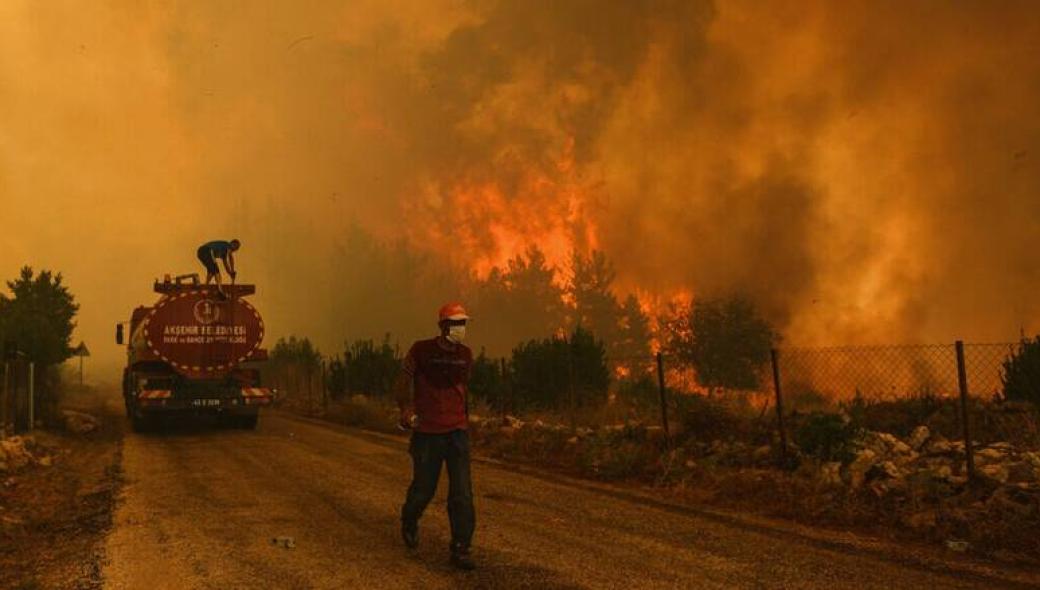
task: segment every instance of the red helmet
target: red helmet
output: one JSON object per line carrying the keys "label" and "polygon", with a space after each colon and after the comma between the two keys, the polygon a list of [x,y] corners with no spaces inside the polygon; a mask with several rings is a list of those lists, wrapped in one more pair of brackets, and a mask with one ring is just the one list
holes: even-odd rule
{"label": "red helmet", "polygon": [[453,302],[442,306],[439,311],[439,321],[452,320],[466,320],[470,319],[465,309],[461,303]]}

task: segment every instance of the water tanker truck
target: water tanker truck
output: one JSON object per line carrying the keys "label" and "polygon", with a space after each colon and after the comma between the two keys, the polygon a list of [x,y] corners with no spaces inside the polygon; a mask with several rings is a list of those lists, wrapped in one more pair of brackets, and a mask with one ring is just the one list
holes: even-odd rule
{"label": "water tanker truck", "polygon": [[[214,285],[173,282],[168,279],[155,282],[154,289],[160,296],[153,306],[135,308],[129,322],[116,325],[116,342],[127,347],[127,363],[123,373],[122,388],[127,414],[135,431],[149,430],[160,416],[216,415],[222,423],[248,429],[256,428],[260,408],[271,403],[274,392],[261,386],[259,366],[267,359],[267,351],[260,347],[264,334],[264,324],[259,312],[244,298],[255,293],[254,285],[226,285],[220,290]],[[128,324],[129,334],[123,332]]]}

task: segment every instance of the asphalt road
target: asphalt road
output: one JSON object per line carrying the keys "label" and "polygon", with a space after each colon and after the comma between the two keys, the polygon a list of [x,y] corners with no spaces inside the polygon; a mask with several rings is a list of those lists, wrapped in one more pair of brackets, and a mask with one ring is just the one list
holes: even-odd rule
{"label": "asphalt road", "polygon": [[[398,512],[410,471],[404,440],[323,425],[269,412],[256,432],[197,428],[159,435],[127,435],[122,453],[125,484],[105,550],[104,581],[107,588],[145,589],[178,588],[749,588],[961,588],[1027,587],[1031,576],[1019,573],[1016,580],[978,567],[967,573],[900,547],[854,541],[778,523],[673,506],[630,492],[509,466],[478,462],[473,469],[478,518],[474,555],[480,567],[475,573],[455,572],[448,566],[444,482],[421,524],[422,545],[417,555],[408,555],[398,536]],[[296,548],[274,546],[272,537],[293,537]]]}

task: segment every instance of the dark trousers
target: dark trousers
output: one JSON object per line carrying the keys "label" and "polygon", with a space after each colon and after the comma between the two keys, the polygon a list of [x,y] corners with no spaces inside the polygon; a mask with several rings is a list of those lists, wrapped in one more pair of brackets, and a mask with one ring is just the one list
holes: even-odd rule
{"label": "dark trousers", "polygon": [[212,251],[204,246],[202,246],[197,251],[197,257],[206,269],[208,275],[214,275],[219,274],[219,268],[213,255]]}
{"label": "dark trousers", "polygon": [[406,523],[417,523],[436,491],[442,465],[447,464],[449,487],[447,505],[453,546],[469,547],[475,528],[475,511],[473,501],[470,466],[470,449],[468,433],[464,430],[456,430],[446,434],[429,434],[416,432],[412,434],[409,451],[413,461],[413,480],[408,489],[405,502],[402,508],[401,518]]}

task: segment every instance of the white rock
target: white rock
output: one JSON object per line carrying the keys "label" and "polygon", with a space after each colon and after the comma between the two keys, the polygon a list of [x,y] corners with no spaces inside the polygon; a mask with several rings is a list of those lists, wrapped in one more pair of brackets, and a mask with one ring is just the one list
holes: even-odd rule
{"label": "white rock", "polygon": [[940,438],[933,438],[927,442],[925,446],[925,450],[928,454],[935,455],[943,455],[952,453],[956,448],[947,440]]}
{"label": "white rock", "polygon": [[1002,451],[989,447],[975,452],[974,457],[975,455],[976,460],[982,463],[993,463],[1001,461],[1004,459],[1005,455]]}
{"label": "white rock", "polygon": [[98,419],[91,415],[70,410],[63,410],[62,413],[66,430],[78,434],[85,434],[93,431],[97,429],[99,424]]}
{"label": "white rock", "polygon": [[850,485],[854,490],[862,486],[867,472],[875,463],[877,459],[877,454],[870,449],[863,449],[857,455],[853,462],[849,465],[848,470],[850,481]]}
{"label": "white rock", "polygon": [[915,450],[919,451],[928,439],[930,436],[930,431],[927,426],[922,425],[915,428],[912,432],[908,441],[909,445]]}
{"label": "white rock", "polygon": [[832,486],[841,486],[843,482],[840,474],[841,466],[842,466],[841,462],[828,462],[821,465],[818,476],[819,481],[825,485]]}
{"label": "white rock", "polygon": [[1040,469],[1040,453],[1028,451],[1021,453],[1022,459],[1026,461],[1032,465],[1036,469]]}
{"label": "white rock", "polygon": [[891,479],[899,479],[902,475],[897,466],[891,461],[884,461],[876,465],[877,469],[875,473],[879,473],[884,476]]}
{"label": "white rock", "polygon": [[31,460],[31,456],[25,447],[25,441],[19,437],[12,437],[0,442],[0,446],[3,450],[8,469],[13,470],[18,469],[28,464]]}
{"label": "white rock", "polygon": [[994,480],[1002,484],[1008,481],[1010,474],[1008,469],[1005,465],[997,464],[993,464],[989,465],[985,465],[978,468],[979,474],[989,479]]}
{"label": "white rock", "polygon": [[876,437],[882,441],[887,447],[891,448],[896,446],[901,441],[893,435],[888,433],[879,432],[875,433]]}
{"label": "white rock", "polygon": [[914,452],[910,445],[907,444],[900,440],[896,439],[891,448],[896,453],[902,455],[908,455]]}

